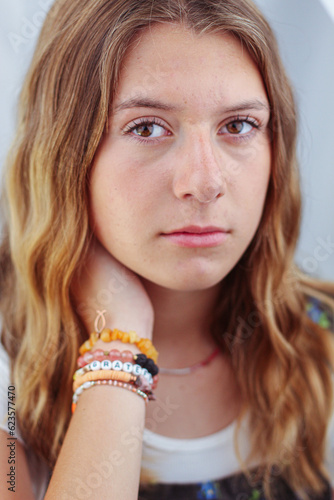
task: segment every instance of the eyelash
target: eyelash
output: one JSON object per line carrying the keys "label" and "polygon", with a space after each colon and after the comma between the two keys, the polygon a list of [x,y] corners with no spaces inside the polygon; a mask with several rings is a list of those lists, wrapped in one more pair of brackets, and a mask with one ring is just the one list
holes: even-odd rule
{"label": "eyelash", "polygon": [[[130,124],[125,127],[123,134],[136,141],[142,143],[149,144],[147,143],[153,144],[160,141],[162,137],[166,137],[167,136],[162,136],[155,138],[144,138],[138,135],[133,135],[131,134],[134,130],[140,126],[158,125],[166,130],[165,124],[156,117],[148,118],[144,117],[136,120]],[[223,126],[226,127],[234,123],[246,123],[250,125],[255,129],[261,129],[261,123],[254,119],[249,117],[250,116],[242,117],[238,116],[233,117]],[[247,134],[228,134],[234,142],[240,141],[247,140],[251,132]]]}
{"label": "eyelash", "polygon": [[[262,123],[255,119],[250,117],[249,115],[242,117],[239,115],[236,116],[231,118],[224,126],[225,127],[234,123],[246,123],[252,126],[252,129],[254,129],[258,130],[262,127]],[[254,130],[250,130],[252,131],[246,134],[227,134],[231,140],[235,142],[239,142],[241,141],[248,140],[254,131]]]}
{"label": "eyelash", "polygon": [[135,120],[123,130],[124,135],[128,135],[130,139],[133,139],[142,143],[149,143],[151,144],[161,140],[161,137],[155,138],[144,138],[138,135],[130,135],[134,130],[140,126],[157,125],[165,129],[167,128],[164,123],[157,118],[153,117],[154,118],[145,118],[147,117]]}

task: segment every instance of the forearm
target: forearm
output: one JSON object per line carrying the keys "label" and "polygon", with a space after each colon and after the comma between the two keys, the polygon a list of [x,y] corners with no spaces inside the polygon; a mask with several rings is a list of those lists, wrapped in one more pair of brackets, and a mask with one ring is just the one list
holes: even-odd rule
{"label": "forearm", "polygon": [[142,442],[142,434],[144,426],[145,410],[145,402],[141,397],[122,388],[106,386],[96,386],[84,391],[81,395],[63,444],[45,499],[49,500],[53,499],[72,500],[82,498],[98,498],[102,500],[136,500],[138,496]]}
{"label": "forearm", "polygon": [[[80,396],[63,444],[46,496],[46,500],[56,499],[71,500],[82,498],[98,498],[102,500],[137,500],[140,471],[142,440],[145,416],[145,402],[141,397],[123,388],[100,385],[84,390]],[[117,341],[103,346],[109,350],[113,348],[130,350],[134,352],[141,352],[134,346]],[[97,342],[95,348],[102,348],[101,341]]]}

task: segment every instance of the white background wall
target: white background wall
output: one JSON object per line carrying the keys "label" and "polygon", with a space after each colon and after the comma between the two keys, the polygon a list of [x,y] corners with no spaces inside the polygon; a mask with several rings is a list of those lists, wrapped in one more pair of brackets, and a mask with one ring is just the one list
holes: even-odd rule
{"label": "white background wall", "polygon": [[300,266],[308,273],[330,280],[334,280],[334,0],[255,0],[266,15],[277,35],[283,59],[294,87],[299,110],[299,155],[304,205],[302,229],[296,259]]}
{"label": "white background wall", "polygon": [[[296,259],[302,269],[310,274],[334,281],[334,86],[334,0],[255,0],[270,21],[278,38],[283,58],[294,87],[299,110],[300,124],[299,155],[301,170],[304,205],[303,224]],[[0,133],[0,161],[2,165],[13,134],[16,111],[16,101],[22,80],[29,63],[40,27],[53,0],[2,0],[0,6]]]}

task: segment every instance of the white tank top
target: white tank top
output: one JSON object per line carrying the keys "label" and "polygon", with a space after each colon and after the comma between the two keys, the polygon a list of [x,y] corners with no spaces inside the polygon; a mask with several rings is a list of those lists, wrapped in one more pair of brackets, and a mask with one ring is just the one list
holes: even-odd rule
{"label": "white tank top", "polygon": [[[234,435],[236,424],[232,423],[228,427],[208,436],[192,439],[178,439],[161,436],[146,429],[144,430],[141,477],[141,482],[166,483],[194,483],[221,479],[241,470],[234,448]],[[242,458],[246,459],[249,452],[249,446],[245,422],[241,427],[238,441]],[[257,465],[253,461],[251,465]]]}

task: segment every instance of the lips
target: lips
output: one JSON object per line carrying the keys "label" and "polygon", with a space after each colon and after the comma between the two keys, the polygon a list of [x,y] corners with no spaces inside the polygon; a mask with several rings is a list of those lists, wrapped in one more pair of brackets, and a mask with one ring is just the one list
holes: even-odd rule
{"label": "lips", "polygon": [[210,226],[202,227],[194,225],[190,226],[188,226],[180,229],[176,229],[166,234],[188,233],[195,234],[202,234],[216,232],[228,232],[223,229],[215,226]]}
{"label": "lips", "polygon": [[201,247],[213,247],[222,244],[227,238],[229,231],[215,226],[207,226],[203,227],[194,225],[176,229],[167,233],[162,233],[162,236],[170,242],[179,246],[192,248]]}

